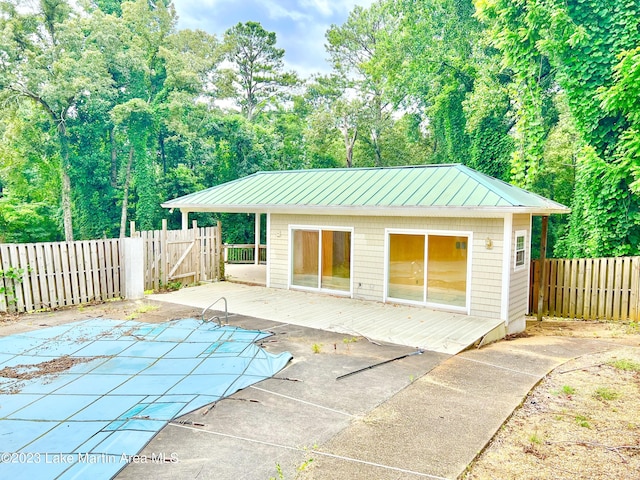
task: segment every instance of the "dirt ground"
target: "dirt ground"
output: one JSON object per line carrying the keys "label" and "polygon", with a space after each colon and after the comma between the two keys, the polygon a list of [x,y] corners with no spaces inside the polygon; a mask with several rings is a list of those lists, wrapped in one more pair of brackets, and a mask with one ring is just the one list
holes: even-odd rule
{"label": "dirt ground", "polygon": [[[517,336],[566,336],[615,340],[616,347],[604,353],[583,356],[566,363],[546,376],[502,427],[487,447],[469,467],[463,478],[467,480],[488,479],[640,479],[640,347],[640,324],[573,321],[548,319],[542,322],[529,321],[525,332]],[[201,310],[172,304],[144,300],[140,301],[118,301],[18,316],[0,315],[0,336],[88,318],[131,319],[151,323],[191,317],[199,318]]]}
{"label": "dirt ground", "polygon": [[566,363],[552,372],[530,393],[521,406],[503,426],[483,452],[469,468],[464,476],[465,480],[490,479],[621,479],[640,479],[640,348],[640,325],[636,323],[626,324],[575,321],[571,322],[552,320],[540,322],[529,322],[524,336],[566,336],[592,338],[614,339],[620,346],[604,353],[583,356]]}

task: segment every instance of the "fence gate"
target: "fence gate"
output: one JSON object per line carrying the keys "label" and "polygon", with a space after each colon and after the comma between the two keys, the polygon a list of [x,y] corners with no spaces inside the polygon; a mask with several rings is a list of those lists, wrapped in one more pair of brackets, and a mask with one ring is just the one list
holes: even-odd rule
{"label": "fence gate", "polygon": [[[221,263],[222,259],[221,230],[220,223],[215,227],[198,227],[195,220],[191,229],[177,230],[167,230],[167,221],[163,220],[162,230],[144,231],[139,233],[144,240],[145,260],[145,290],[157,290],[168,288],[177,283],[186,285],[204,281],[217,280],[221,279],[222,273]],[[135,226],[130,230],[135,233]]]}

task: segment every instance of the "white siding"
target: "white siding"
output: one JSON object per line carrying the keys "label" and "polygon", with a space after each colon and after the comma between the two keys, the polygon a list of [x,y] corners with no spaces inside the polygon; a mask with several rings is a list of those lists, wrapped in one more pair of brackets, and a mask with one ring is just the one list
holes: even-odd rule
{"label": "white siding", "polygon": [[526,231],[525,246],[525,266],[515,268],[515,256],[513,253],[510,260],[511,264],[509,270],[511,274],[509,292],[510,290],[508,325],[508,333],[513,333],[524,330],[525,323],[524,321],[527,309],[529,290],[529,273],[531,254],[531,215],[514,215],[512,229],[512,252],[515,252],[516,231]]}
{"label": "white siding", "polygon": [[[377,301],[383,301],[385,245],[385,229],[445,230],[450,231],[473,232],[471,276],[471,315],[500,318],[500,310],[503,239],[503,219],[471,218],[374,217],[339,216],[288,215],[271,214],[270,228],[270,286],[276,288],[288,288],[289,225],[329,226],[354,228],[353,240],[354,244],[353,271],[354,298]],[[491,239],[492,245],[491,249],[486,247],[486,239]]]}

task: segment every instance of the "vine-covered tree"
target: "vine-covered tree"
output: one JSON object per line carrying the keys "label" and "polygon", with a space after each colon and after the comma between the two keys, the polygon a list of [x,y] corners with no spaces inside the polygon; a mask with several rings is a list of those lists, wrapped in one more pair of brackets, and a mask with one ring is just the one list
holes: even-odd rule
{"label": "vine-covered tree", "polygon": [[5,0],[0,3],[0,29],[3,33],[0,42],[0,101],[31,102],[46,113],[57,138],[61,192],[60,196],[63,215],[64,235],[66,240],[73,240],[72,211],[72,189],[70,172],[72,168],[68,127],[75,119],[78,105],[82,99],[92,95],[105,95],[112,85],[104,59],[92,38],[94,32],[91,19],[76,15],[65,0],[40,0],[35,11],[19,12],[17,0]]}

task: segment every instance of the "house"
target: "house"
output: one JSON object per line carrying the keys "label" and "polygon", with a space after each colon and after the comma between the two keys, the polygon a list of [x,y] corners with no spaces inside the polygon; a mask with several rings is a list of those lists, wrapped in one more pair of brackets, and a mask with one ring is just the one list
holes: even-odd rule
{"label": "house", "polygon": [[267,214],[267,287],[303,290],[374,301],[409,304],[474,316],[504,320],[506,334],[524,330],[529,288],[532,216],[569,213],[567,207],[458,164],[377,168],[329,169],[261,172],[166,202],[162,207],[182,210],[185,229],[189,212],[231,212]]}

